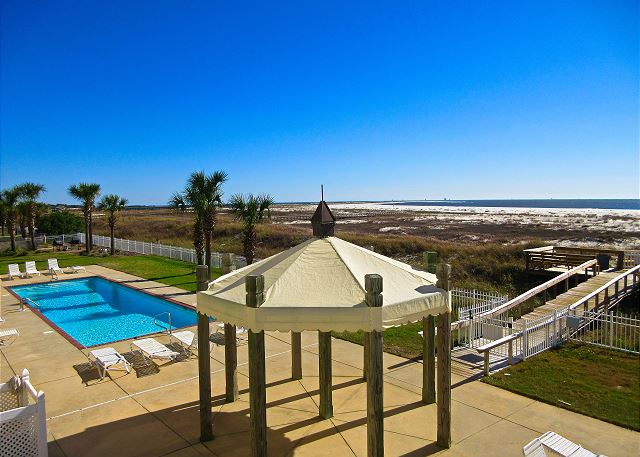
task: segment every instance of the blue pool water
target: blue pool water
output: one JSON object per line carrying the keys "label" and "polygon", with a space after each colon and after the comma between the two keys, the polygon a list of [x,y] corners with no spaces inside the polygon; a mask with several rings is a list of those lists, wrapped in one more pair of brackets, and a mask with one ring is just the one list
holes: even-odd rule
{"label": "blue pool water", "polygon": [[30,298],[40,305],[39,310],[44,316],[64,331],[81,345],[87,347],[158,332],[163,329],[154,324],[154,317],[160,313],[166,313],[156,317],[158,324],[168,328],[169,322],[167,311],[171,316],[171,326],[177,328],[196,325],[197,316],[195,311],[99,277],[86,278],[33,285],[11,287],[12,291],[22,298]]}

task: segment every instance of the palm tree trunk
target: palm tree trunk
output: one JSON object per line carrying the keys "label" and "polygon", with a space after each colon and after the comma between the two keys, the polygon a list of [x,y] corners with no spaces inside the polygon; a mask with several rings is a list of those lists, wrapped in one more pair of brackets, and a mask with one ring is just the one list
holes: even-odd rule
{"label": "palm tree trunk", "polygon": [[29,219],[29,229],[32,247],[33,251],[34,250],[36,249],[35,240],[35,223],[34,218],[35,220],[34,213],[35,209],[34,208],[30,208]]}
{"label": "palm tree trunk", "polygon": [[110,244],[110,254],[113,255],[115,254],[115,249],[114,242],[115,238],[114,233],[115,224],[113,223],[110,224],[110,233],[111,237]]}
{"label": "palm tree trunk", "polygon": [[205,263],[208,267],[209,275],[211,275],[212,268],[211,265],[211,232],[206,231],[208,232],[205,232]]}
{"label": "palm tree trunk", "polygon": [[194,241],[194,248],[196,252],[197,260],[198,265],[202,265],[204,258],[204,236],[201,219],[197,218],[194,223],[193,231]]}
{"label": "palm tree trunk", "polygon": [[11,250],[15,252],[16,250],[15,232],[14,228],[14,224],[13,220],[9,219],[8,222],[8,228],[10,239],[11,246]]}
{"label": "palm tree trunk", "polygon": [[255,231],[252,227],[250,230],[245,233],[244,246],[244,255],[246,259],[247,265],[249,265],[253,263],[257,241],[257,236]]}
{"label": "palm tree trunk", "polygon": [[85,250],[88,255],[90,253],[89,236],[89,218],[88,211],[85,211],[84,215],[85,223]]}
{"label": "palm tree trunk", "polygon": [[92,230],[92,211],[90,211],[89,214],[89,252],[91,251],[93,247]]}

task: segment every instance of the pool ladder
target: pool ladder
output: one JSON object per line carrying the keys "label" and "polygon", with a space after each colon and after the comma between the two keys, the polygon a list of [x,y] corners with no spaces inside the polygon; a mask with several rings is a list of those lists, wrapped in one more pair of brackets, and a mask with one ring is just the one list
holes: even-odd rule
{"label": "pool ladder", "polygon": [[25,309],[24,304],[25,306],[25,302],[29,302],[30,303],[34,306],[39,309],[41,308],[41,305],[28,297],[24,297],[21,302],[21,311],[24,311]]}
{"label": "pool ladder", "polygon": [[[169,312],[163,312],[153,316],[154,321],[154,325],[155,325],[164,329],[168,332],[170,336],[172,332],[172,326],[171,313]],[[160,316],[165,315],[165,313],[168,317],[168,322],[169,326],[168,329],[165,325],[161,325],[164,323],[158,323],[158,319],[156,319]]]}

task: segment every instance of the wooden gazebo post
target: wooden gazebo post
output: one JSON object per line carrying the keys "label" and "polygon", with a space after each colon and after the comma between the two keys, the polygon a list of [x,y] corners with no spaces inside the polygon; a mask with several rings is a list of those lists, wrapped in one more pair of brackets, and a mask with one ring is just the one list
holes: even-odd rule
{"label": "wooden gazebo post", "polygon": [[[205,442],[213,439],[212,422],[211,379],[210,361],[209,330],[209,320],[207,315],[197,312],[197,319],[198,359],[199,381],[200,436],[200,441]],[[197,291],[205,291],[208,287],[209,272],[207,265],[197,265],[196,269]]]}
{"label": "wooden gazebo post", "polygon": [[[446,448],[450,448],[451,444],[451,312],[447,312],[437,315],[437,432],[437,444],[442,447]],[[451,289],[451,284],[450,280],[451,272],[451,266],[448,264],[438,265],[437,275],[438,279],[437,286],[443,289],[449,293]]]}
{"label": "wooden gazebo post", "polygon": [[[367,450],[368,457],[382,457],[384,452],[383,403],[383,343],[382,332],[373,330],[365,334],[368,344],[367,356],[369,356],[366,373],[367,387]],[[365,300],[368,307],[373,308],[382,308],[383,300],[382,292],[383,288],[383,278],[376,274],[366,274],[365,279]]]}
{"label": "wooden gazebo post", "polygon": [[332,363],[331,332],[318,332],[319,346],[319,395],[320,399],[319,414],[323,419],[327,419],[333,417],[332,395]]}
{"label": "wooden gazebo post", "polygon": [[292,379],[297,380],[302,379],[302,362],[301,339],[301,332],[291,332],[291,361]]}
{"label": "wooden gazebo post", "polygon": [[[248,337],[249,367],[250,424],[251,450],[252,457],[261,457],[267,455],[266,412],[266,384],[265,361],[265,348],[264,331],[255,332],[249,328]],[[245,280],[246,296],[246,307],[259,308],[263,302],[264,276],[247,275]]]}
{"label": "wooden gazebo post", "polygon": [[[224,338],[225,342],[224,346],[225,354],[225,400],[228,402],[233,402],[237,400],[239,396],[237,372],[237,351],[236,326],[225,322],[224,327]],[[230,253],[226,253],[222,255],[222,273],[225,274],[235,270],[235,255]]]}

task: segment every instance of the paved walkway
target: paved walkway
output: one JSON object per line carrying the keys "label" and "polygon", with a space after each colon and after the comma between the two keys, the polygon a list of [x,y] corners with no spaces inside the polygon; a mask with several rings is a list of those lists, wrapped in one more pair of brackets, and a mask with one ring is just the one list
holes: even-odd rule
{"label": "paved walkway", "polygon": [[[224,404],[224,346],[215,346],[212,353],[212,390],[214,397],[214,441],[199,444],[197,361],[193,359],[161,366],[158,374],[141,377],[120,372],[102,381],[93,378],[84,384],[74,366],[88,363],[87,352],[77,349],[30,311],[20,312],[17,300],[2,289],[2,316],[6,319],[5,328],[17,327],[22,333],[17,341],[0,349],[0,377],[3,381],[27,366],[37,389],[45,390],[51,456],[80,457],[112,455],[125,456],[249,456],[248,380],[247,345],[238,346],[240,401]],[[452,409],[453,445],[448,451],[436,447],[436,405],[423,405],[420,400],[422,364],[385,353],[384,359],[385,429],[385,447],[387,456],[420,456],[436,454],[446,456],[519,456],[524,444],[550,429],[596,452],[612,456],[636,456],[640,451],[640,434],[632,431],[529,399],[477,381],[470,382],[453,373]],[[344,341],[333,339],[333,394],[335,418],[321,421],[318,416],[318,373],[317,338],[314,332],[303,332],[303,380],[290,381],[290,356],[288,335],[272,332],[266,338],[267,367],[268,437],[270,456],[366,456],[366,387],[361,378],[362,348]],[[191,305],[196,297],[181,290],[97,266],[88,267],[88,274],[99,274]],[[129,351],[129,341],[109,344],[121,351]],[[4,281],[3,286],[26,284],[27,280]],[[159,341],[168,342],[167,335],[158,335]]]}

